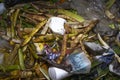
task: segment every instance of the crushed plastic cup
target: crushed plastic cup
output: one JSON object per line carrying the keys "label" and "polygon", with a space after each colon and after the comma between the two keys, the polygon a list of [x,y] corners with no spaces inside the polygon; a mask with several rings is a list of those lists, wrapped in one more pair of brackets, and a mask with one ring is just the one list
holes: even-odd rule
{"label": "crushed plastic cup", "polygon": [[105,51],[102,55],[95,56],[95,59],[98,60],[98,61],[103,63],[103,66],[102,64],[101,68],[105,68],[113,61],[114,57],[114,51],[112,49],[108,49],[106,53]]}
{"label": "crushed plastic cup", "polygon": [[90,72],[91,66],[91,61],[89,60],[84,52],[81,52],[77,53],[73,53],[68,57],[66,61],[67,61],[67,64],[71,65],[72,69],[71,72],[73,74],[85,74]]}
{"label": "crushed plastic cup", "polygon": [[66,21],[65,19],[58,17],[51,17],[48,21],[48,25],[51,30],[55,33],[62,35],[64,35],[65,32],[64,25]]}
{"label": "crushed plastic cup", "polygon": [[72,75],[73,74],[71,74],[68,72],[62,69],[55,67],[50,67],[48,71],[49,75],[52,80],[59,80],[63,79]]}

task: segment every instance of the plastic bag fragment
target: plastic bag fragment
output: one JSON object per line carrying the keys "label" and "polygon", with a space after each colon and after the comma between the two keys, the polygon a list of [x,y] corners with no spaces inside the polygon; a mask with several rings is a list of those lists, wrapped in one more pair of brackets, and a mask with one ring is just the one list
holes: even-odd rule
{"label": "plastic bag fragment", "polygon": [[101,55],[95,57],[98,61],[103,63],[101,66],[101,68],[105,68],[113,61],[114,57],[114,53],[112,49],[110,49],[106,52],[105,52]]}
{"label": "plastic bag fragment", "polygon": [[47,59],[52,60],[54,60],[60,56],[60,53],[57,51],[52,50],[55,48],[51,48],[49,45],[45,45],[44,48],[43,52],[44,51],[45,52]]}

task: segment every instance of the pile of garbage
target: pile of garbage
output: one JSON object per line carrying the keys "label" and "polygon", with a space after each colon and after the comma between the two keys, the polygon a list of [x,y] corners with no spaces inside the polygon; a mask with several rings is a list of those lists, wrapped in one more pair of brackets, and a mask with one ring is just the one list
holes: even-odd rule
{"label": "pile of garbage", "polygon": [[[85,17],[78,10],[81,10],[76,7],[77,11],[73,10],[74,9],[67,10],[63,8],[66,3],[61,4],[58,3],[54,4],[47,1],[37,1],[30,3],[17,5],[5,11],[0,17],[0,54],[0,79],[11,80],[21,79],[32,80],[69,80],[92,80],[111,79],[109,80],[115,79],[119,79],[120,73],[120,62],[119,51],[120,41],[119,25],[116,30],[116,23],[119,23],[118,16],[116,19],[108,10],[106,11],[111,15],[107,15],[109,19],[100,18],[96,18],[99,16],[93,18],[89,12],[90,19],[88,16],[86,11]],[[104,23],[106,25],[99,28]],[[81,17],[77,12],[82,15]],[[107,23],[103,22],[107,20]],[[88,6],[90,8],[88,11],[92,8]],[[71,1],[75,4],[75,2]],[[59,4],[59,6],[57,5],[55,4]],[[73,5],[72,3],[72,7],[74,7]],[[108,25],[107,27],[104,26]],[[83,0],[77,0],[82,1]],[[111,0],[114,1],[116,0]]]}

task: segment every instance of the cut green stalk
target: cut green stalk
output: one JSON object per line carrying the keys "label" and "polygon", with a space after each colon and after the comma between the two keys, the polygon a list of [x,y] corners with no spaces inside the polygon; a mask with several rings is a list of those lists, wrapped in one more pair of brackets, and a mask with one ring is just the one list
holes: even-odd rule
{"label": "cut green stalk", "polygon": [[48,21],[46,20],[42,21],[44,22],[39,23],[36,27],[27,38],[23,41],[22,46],[25,46],[32,38],[40,29],[41,27],[42,29],[42,26]]}
{"label": "cut green stalk", "polygon": [[13,51],[10,53],[13,53],[9,56],[11,57],[10,60],[10,64],[14,64],[14,63],[16,60],[17,52],[20,47],[20,45],[18,44],[16,44]]}
{"label": "cut green stalk", "polygon": [[16,70],[20,70],[20,69],[19,65],[12,65],[6,66],[0,65],[0,70],[4,71],[3,72]]}
{"label": "cut green stalk", "polygon": [[84,22],[84,18],[78,15],[66,10],[60,9],[58,9],[57,12],[60,13],[61,13],[74,19],[79,22]]}
{"label": "cut green stalk", "polygon": [[5,67],[6,71],[11,71],[16,70],[20,70],[20,66],[18,65],[12,65]]}
{"label": "cut green stalk", "polygon": [[18,15],[20,11],[20,9],[17,9],[15,13],[12,15],[11,20],[12,20],[11,31],[12,33],[11,34],[12,38],[15,37],[15,27],[17,20]]}
{"label": "cut green stalk", "polygon": [[37,54],[36,55],[35,50],[32,49],[34,49],[32,44],[31,46],[30,44],[30,46],[27,47],[29,48],[31,53],[35,59],[38,59],[39,58]]}
{"label": "cut green stalk", "polygon": [[19,49],[18,51],[19,57],[19,61],[20,67],[23,71],[25,69],[24,60],[23,54],[21,49]]}

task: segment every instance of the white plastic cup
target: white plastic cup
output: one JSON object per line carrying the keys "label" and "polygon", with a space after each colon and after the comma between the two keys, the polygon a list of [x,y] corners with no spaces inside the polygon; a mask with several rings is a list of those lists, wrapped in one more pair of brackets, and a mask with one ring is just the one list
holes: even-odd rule
{"label": "white plastic cup", "polygon": [[71,74],[64,70],[59,68],[54,67],[50,67],[48,71],[49,75],[52,80],[60,80],[67,77],[71,75]]}

